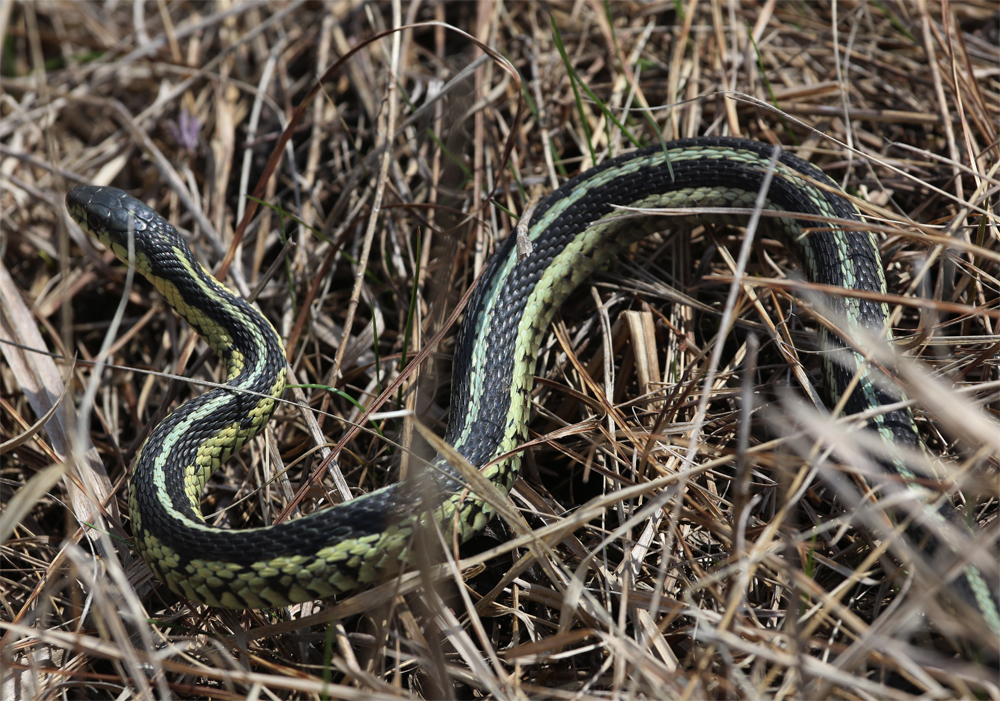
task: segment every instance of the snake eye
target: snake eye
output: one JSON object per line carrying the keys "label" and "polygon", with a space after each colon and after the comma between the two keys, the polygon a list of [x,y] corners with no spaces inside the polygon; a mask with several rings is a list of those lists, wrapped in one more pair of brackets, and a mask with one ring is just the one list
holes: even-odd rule
{"label": "snake eye", "polygon": [[88,214],[87,220],[90,227],[93,231],[98,231],[100,226],[100,218],[95,214]]}

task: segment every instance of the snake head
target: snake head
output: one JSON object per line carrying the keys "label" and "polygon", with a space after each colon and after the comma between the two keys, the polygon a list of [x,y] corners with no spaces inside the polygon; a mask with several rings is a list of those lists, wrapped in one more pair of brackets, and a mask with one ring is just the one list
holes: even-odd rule
{"label": "snake head", "polygon": [[160,234],[168,239],[173,237],[180,238],[176,231],[143,202],[129,195],[125,191],[111,187],[79,185],[68,192],[66,199],[67,209],[74,220],[85,230],[115,252],[118,257],[127,261],[130,237],[134,239],[134,250],[138,256],[150,253],[143,249],[155,237],[135,236],[154,227],[169,228]]}

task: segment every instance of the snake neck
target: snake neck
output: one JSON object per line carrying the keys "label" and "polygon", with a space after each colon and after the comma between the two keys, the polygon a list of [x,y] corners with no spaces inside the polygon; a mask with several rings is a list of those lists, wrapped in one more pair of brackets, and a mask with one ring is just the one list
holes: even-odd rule
{"label": "snake neck", "polygon": [[[154,429],[144,445],[135,469],[139,500],[167,503],[187,521],[201,523],[200,494],[211,474],[255,435],[268,420],[284,387],[286,371],[282,344],[270,322],[241,298],[235,296],[195,262],[187,244],[174,231],[172,236],[165,236],[166,245],[144,252],[151,262],[148,278],[171,305],[199,334],[225,363],[227,376],[224,387],[215,388],[191,400]],[[170,464],[184,466],[181,470],[165,469]]]}
{"label": "snake neck", "polygon": [[194,261],[190,250],[184,243],[183,247],[174,244],[170,260],[175,266],[180,265],[182,270],[170,275],[165,274],[150,277],[155,287],[177,311],[202,337],[227,366],[227,383],[235,387],[243,387],[241,378],[255,375],[267,358],[284,354],[281,342],[269,321],[250,307],[249,303],[234,295]]}

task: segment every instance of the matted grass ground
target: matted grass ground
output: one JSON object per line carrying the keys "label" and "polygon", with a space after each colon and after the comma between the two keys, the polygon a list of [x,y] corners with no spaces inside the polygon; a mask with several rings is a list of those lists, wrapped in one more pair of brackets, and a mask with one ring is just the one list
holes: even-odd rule
{"label": "matted grass ground", "polygon": [[[290,391],[267,431],[214,477],[203,498],[211,521],[234,527],[265,524],[392,483],[432,453],[416,424],[444,433],[456,306],[497,244],[534,200],[598,161],[664,138],[726,133],[776,143],[818,165],[864,204],[880,240],[893,304],[900,374],[929,447],[965,491],[952,496],[977,529],[962,547],[992,574],[997,573],[999,248],[997,219],[1000,58],[996,2],[552,2],[372,3],[350,2],[88,3],[50,0],[1,4],[0,170],[2,503],[2,698],[393,698],[998,698],[995,642],[972,611],[949,609],[931,593],[941,581],[872,525],[884,515],[844,459],[861,440],[855,426],[819,410],[818,305],[793,298],[795,262],[770,238],[757,245],[735,306],[723,364],[705,381],[742,231],[704,226],[660,235],[583,287],[559,314],[540,354],[531,447],[511,501],[523,520],[498,521],[447,562],[340,600],[262,612],[226,612],[188,604],[157,584],[130,546],[126,468],[157,417],[220,376],[218,363],[142,279],[131,287],[120,319],[125,271],[70,223],[62,202],[74,183],[114,184],[143,199],[180,227],[210,269],[231,257],[229,284],[255,299],[283,337],[300,390]],[[355,46],[358,53],[327,75],[271,166],[279,138],[326,69]],[[431,21],[416,28],[371,39],[388,28]]]}

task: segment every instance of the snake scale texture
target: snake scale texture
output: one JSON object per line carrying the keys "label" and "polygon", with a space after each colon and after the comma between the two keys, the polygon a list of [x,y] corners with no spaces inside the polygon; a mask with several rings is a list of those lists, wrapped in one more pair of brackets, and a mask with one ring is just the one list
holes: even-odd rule
{"label": "snake scale texture", "polygon": [[[408,482],[394,485],[305,517],[268,527],[234,531],[207,525],[200,511],[200,493],[212,473],[266,424],[284,387],[286,362],[280,339],[266,318],[203,270],[176,229],[141,202],[114,188],[79,186],[67,194],[67,208],[75,220],[125,261],[133,264],[216,351],[228,368],[227,388],[215,388],[183,404],[153,429],[134,464],[129,507],[137,549],[172,591],[195,602],[234,609],[274,607],[337,595],[396,574],[407,564],[413,533],[430,517],[463,541],[485,528],[493,509],[464,485],[446,459],[438,455],[427,473],[434,486],[417,496]],[[499,245],[471,298],[455,347],[450,420],[446,440],[502,492],[510,490],[522,460],[517,448],[526,441],[535,358],[554,311],[591,272],[645,235],[678,219],[624,216],[616,206],[651,208],[752,208],[774,153],[771,146],[737,138],[709,137],[669,142],[614,158],[570,180],[540,203],[530,222],[531,253],[521,258],[512,235]],[[810,281],[860,292],[860,296],[831,296],[824,301],[848,338],[878,337],[888,343],[888,308],[863,293],[886,293],[879,249],[856,208],[820,170],[787,152],[779,154],[764,208],[857,223],[856,228],[785,218],[766,218],[761,221],[796,253]],[[823,337],[826,388],[833,406],[847,390],[845,413],[854,414],[897,403],[903,398],[834,333]],[[868,426],[887,447],[879,462],[916,486],[913,471],[895,456],[924,448],[908,408],[873,414]],[[976,607],[990,627],[1000,632],[995,581],[969,564],[952,584],[951,595]],[[928,558],[948,553],[950,545],[919,524],[908,529]],[[931,507],[933,492],[927,489],[924,521],[962,521],[947,505]]]}

